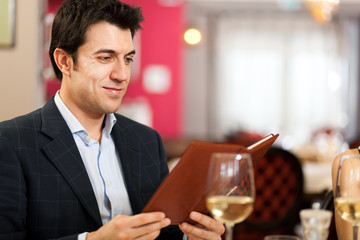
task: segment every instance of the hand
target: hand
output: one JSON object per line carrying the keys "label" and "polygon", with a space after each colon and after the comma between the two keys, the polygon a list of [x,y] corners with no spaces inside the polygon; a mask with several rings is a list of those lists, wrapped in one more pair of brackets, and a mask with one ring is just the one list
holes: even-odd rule
{"label": "hand", "polygon": [[221,240],[221,235],[225,232],[225,228],[222,222],[216,220],[210,217],[200,213],[196,212],[191,212],[190,214],[190,218],[198,223],[195,226],[188,223],[183,223],[179,226],[182,232],[188,236],[188,240],[205,239],[217,240]]}
{"label": "hand", "polygon": [[142,240],[152,240],[159,236],[161,229],[169,225],[170,225],[170,219],[166,218],[164,213],[160,212],[153,212],[151,213],[142,213],[134,216],[120,215],[117,216],[96,231],[87,234],[86,240],[98,240],[102,239],[111,240],[129,240],[133,239]]}
{"label": "hand", "polygon": [[[345,240],[352,239],[353,235],[353,229],[351,224],[343,219],[336,210],[334,213],[336,230],[338,237],[339,240]],[[341,157],[345,155],[358,155],[360,150],[356,149],[349,149],[336,156],[332,163],[332,182],[333,192],[335,192],[336,187],[337,175],[339,164]],[[346,185],[341,185],[340,188],[346,188]]]}

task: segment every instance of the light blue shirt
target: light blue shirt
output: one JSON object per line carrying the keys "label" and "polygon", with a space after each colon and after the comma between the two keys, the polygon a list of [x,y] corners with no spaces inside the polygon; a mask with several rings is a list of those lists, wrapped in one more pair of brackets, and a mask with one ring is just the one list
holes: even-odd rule
{"label": "light blue shirt", "polygon": [[[89,177],[97,202],[103,225],[105,224],[117,215],[133,215],[130,203],[129,198],[124,182],[119,156],[112,138],[110,134],[116,121],[114,114],[107,114],[105,119],[104,126],[102,131],[101,144],[98,141],[91,139],[89,134],[81,124],[66,106],[61,99],[58,91],[55,96],[55,103],[61,114],[65,120],[73,135],[76,144],[81,156]],[[86,233],[84,233],[79,235],[78,240],[86,239]]]}

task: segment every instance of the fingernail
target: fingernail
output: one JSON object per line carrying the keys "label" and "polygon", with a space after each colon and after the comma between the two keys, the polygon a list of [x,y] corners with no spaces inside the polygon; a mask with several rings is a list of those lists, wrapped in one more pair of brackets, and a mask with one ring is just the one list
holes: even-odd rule
{"label": "fingernail", "polygon": [[191,211],[191,217],[196,218],[200,216],[199,213],[193,211],[192,213]]}
{"label": "fingernail", "polygon": [[171,224],[171,220],[167,218],[166,217],[163,221],[163,222],[165,225],[166,226],[170,225]]}
{"label": "fingernail", "polygon": [[188,224],[186,223],[182,223],[181,226],[183,229],[187,229],[188,228]]}

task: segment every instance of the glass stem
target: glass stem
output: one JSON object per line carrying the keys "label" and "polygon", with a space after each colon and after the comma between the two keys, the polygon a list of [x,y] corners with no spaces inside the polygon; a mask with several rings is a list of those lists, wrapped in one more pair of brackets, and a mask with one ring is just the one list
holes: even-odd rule
{"label": "glass stem", "polygon": [[358,238],[358,226],[357,225],[353,225],[353,240],[357,240]]}
{"label": "glass stem", "polygon": [[225,240],[232,240],[233,238],[233,225],[231,224],[225,224],[226,230],[226,235]]}

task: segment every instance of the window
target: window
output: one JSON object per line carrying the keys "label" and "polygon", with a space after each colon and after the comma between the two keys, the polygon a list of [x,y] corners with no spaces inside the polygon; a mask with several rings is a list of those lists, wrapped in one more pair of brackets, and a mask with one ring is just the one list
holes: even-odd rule
{"label": "window", "polygon": [[356,86],[356,77],[350,78],[350,67],[351,54],[358,48],[350,45],[348,41],[355,28],[343,27],[349,26],[349,22],[323,25],[317,23],[307,16],[302,15],[287,17],[282,15],[276,16],[242,14],[218,17],[214,29],[214,66],[215,72],[212,90],[215,99],[211,114],[214,119],[215,132],[218,136],[240,129],[264,134],[273,133],[279,133],[282,138],[291,137],[297,145],[308,141],[314,131],[324,127],[334,128],[342,130],[348,127],[351,117],[356,109],[348,109],[348,103],[356,93],[350,93],[348,88]]}

